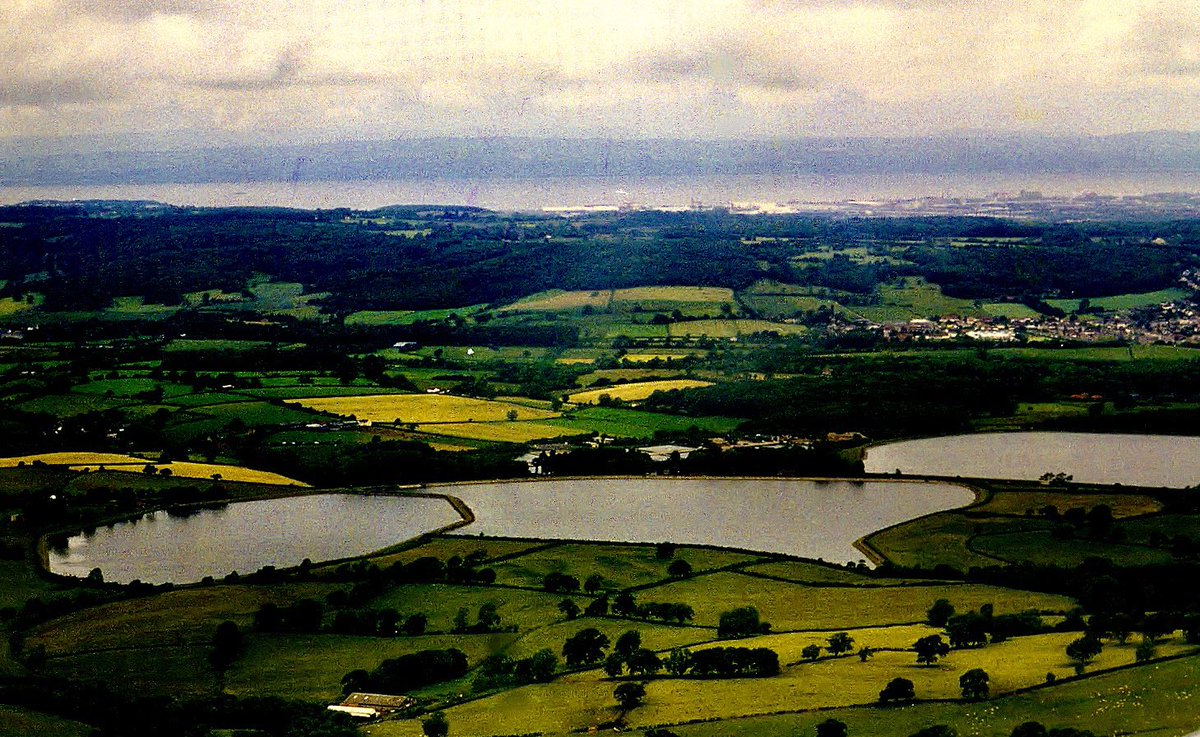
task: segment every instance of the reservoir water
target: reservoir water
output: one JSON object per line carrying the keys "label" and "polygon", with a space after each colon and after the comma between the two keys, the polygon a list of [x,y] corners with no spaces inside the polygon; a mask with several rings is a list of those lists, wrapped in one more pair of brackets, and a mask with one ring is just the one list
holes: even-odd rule
{"label": "reservoir water", "polygon": [[[948,483],[823,481],[778,479],[698,479],[620,478],[452,485],[430,489],[462,498],[478,518],[460,533],[518,537],[719,545],[845,562],[863,558],[853,542],[874,530],[923,515],[968,504],[975,498],[970,488]],[[446,501],[432,498],[324,494],[237,503],[184,516],[160,512],[70,538],[65,549],[49,551],[50,571],[82,577],[98,566],[107,580],[186,583],[236,570],[247,574],[265,565],[294,566],[307,557],[315,562],[366,554],[455,522],[460,517]]]}
{"label": "reservoir water", "polygon": [[943,483],[820,481],[793,479],[693,479],[631,478],[627,479],[589,479],[459,485],[442,489],[462,499],[475,513],[478,521],[458,531],[464,534],[634,542],[661,542],[716,545],[844,562],[862,559],[853,542],[871,532],[919,516],[970,504],[975,494],[966,487]]}
{"label": "reservoir water", "polygon": [[459,521],[462,517],[442,498],[320,494],[235,503],[182,515],[161,511],[68,538],[66,548],[49,550],[49,569],[56,574],[82,576],[99,566],[106,580],[126,583],[135,579],[152,583],[193,583],[207,576],[221,577],[233,571],[248,574],[266,565],[282,567],[299,565],[306,557],[315,562],[357,556],[372,552]]}
{"label": "reservoir water", "polygon": [[1045,473],[1067,473],[1077,482],[1165,487],[1186,487],[1200,484],[1200,437],[1058,432],[1018,432],[1014,433],[991,433],[938,437],[889,443],[869,448],[865,462],[866,471],[873,473],[890,473],[898,469],[905,474],[1022,479],[1036,479]]}

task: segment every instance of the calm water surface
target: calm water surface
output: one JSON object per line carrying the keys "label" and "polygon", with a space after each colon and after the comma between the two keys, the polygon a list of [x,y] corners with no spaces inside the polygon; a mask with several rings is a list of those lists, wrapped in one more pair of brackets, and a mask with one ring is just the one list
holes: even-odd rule
{"label": "calm water surface", "polygon": [[635,479],[561,480],[452,486],[439,489],[462,499],[475,513],[478,521],[460,530],[464,534],[616,541],[710,544],[844,562],[863,558],[852,542],[868,533],[905,520],[970,503],[974,497],[970,490],[958,485],[893,482],[863,482],[768,479]]}
{"label": "calm water surface", "polygon": [[447,501],[436,498],[321,494],[229,504],[221,509],[204,510],[185,517],[158,511],[131,522],[98,528],[90,535],[82,534],[69,538],[67,548],[49,551],[50,570],[63,575],[86,576],[91,569],[100,567],[107,581],[126,582],[136,579],[152,583],[197,581],[208,575],[219,577],[235,570],[247,574],[267,565],[281,567],[298,565],[306,558],[317,561],[364,555],[462,519]]}
{"label": "calm water surface", "polygon": [[921,439],[880,445],[869,449],[865,463],[867,472],[889,473],[899,469],[906,474],[1024,479],[1035,479],[1047,472],[1071,474],[1076,481],[1093,483],[1175,487],[1193,486],[1200,483],[1200,437],[1056,432],[1023,432],[963,435]]}

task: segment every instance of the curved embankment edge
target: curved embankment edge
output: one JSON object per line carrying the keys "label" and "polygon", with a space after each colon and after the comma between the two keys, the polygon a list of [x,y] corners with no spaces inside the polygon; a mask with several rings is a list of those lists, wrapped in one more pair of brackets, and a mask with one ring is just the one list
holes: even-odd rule
{"label": "curved embankment edge", "polygon": [[877,536],[889,531],[917,521],[927,519],[938,514],[950,512],[959,512],[981,506],[992,499],[992,492],[980,486],[964,482],[960,480],[952,480],[928,478],[909,478],[905,479],[895,478],[894,481],[902,481],[914,483],[927,483],[950,484],[962,487],[972,492],[975,498],[970,504],[962,506],[930,513],[892,524],[863,536],[853,542],[853,546],[861,552],[873,565],[878,566],[888,562],[886,555],[873,544],[872,540]]}

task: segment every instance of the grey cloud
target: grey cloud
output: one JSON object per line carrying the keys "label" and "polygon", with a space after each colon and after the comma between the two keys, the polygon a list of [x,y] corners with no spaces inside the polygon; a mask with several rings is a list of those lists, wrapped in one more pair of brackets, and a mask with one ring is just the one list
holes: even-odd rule
{"label": "grey cloud", "polygon": [[[1179,18],[1158,13],[1147,13],[1140,18],[1133,31],[1133,44],[1140,58],[1143,70],[1153,75],[1190,77],[1200,75],[1200,28],[1185,22],[1181,22]],[[1191,54],[1185,51],[1186,47],[1191,47]]]}
{"label": "grey cloud", "polygon": [[281,50],[276,56],[272,67],[256,74],[218,78],[189,78],[172,80],[186,86],[204,89],[230,91],[253,91],[274,90],[301,87],[355,86],[379,84],[393,81],[390,76],[375,74],[341,73],[309,73],[309,50],[306,44],[296,44]]}
{"label": "grey cloud", "polygon": [[751,49],[720,45],[714,48],[676,53],[664,53],[635,63],[633,73],[653,81],[671,81],[685,79],[708,81],[721,88],[748,86],[781,91],[815,90],[823,80],[813,72],[800,69],[790,63],[755,52]]}
{"label": "grey cloud", "polygon": [[124,22],[133,22],[142,20],[157,14],[185,15],[199,17],[207,17],[226,13],[227,5],[219,0],[60,0],[59,8],[72,15],[83,15]]}
{"label": "grey cloud", "polygon": [[106,82],[87,78],[65,78],[59,79],[37,78],[17,78],[4,80],[0,87],[0,105],[9,106],[27,106],[50,107],[66,104],[96,102],[114,98],[114,91],[111,85]]}

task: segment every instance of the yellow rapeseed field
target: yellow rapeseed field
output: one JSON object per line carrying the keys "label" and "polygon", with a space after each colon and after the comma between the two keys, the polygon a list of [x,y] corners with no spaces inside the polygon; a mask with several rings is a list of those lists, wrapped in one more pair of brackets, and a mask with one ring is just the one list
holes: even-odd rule
{"label": "yellow rapeseed field", "polygon": [[[221,480],[227,481],[275,485],[308,486],[304,483],[275,473],[238,466],[177,461],[165,464],[153,464],[157,473],[169,468],[171,477],[210,479],[217,473]],[[105,465],[104,470],[132,472],[142,472],[147,461],[141,460],[135,464]],[[100,465],[72,465],[70,470],[79,470],[96,471],[100,469]]]}
{"label": "yellow rapeseed field", "polygon": [[687,379],[651,381],[608,386],[572,394],[568,398],[570,402],[580,404],[592,404],[597,403],[602,395],[607,395],[615,399],[620,399],[626,401],[635,401],[645,399],[656,391],[663,391],[711,386],[712,382]]}
{"label": "yellow rapeseed field", "polygon": [[63,465],[68,466],[97,464],[138,464],[143,465],[148,462],[146,459],[123,454],[96,452],[56,452],[4,458],[0,458],[0,468],[16,467],[22,463],[31,464],[35,461],[39,461],[48,465]]}
{"label": "yellow rapeseed field", "polygon": [[379,395],[296,399],[292,402],[308,408],[372,422],[410,424],[506,421],[510,419],[509,412],[515,412],[515,420],[537,420],[558,417],[559,413],[505,402],[436,394],[387,394]]}

